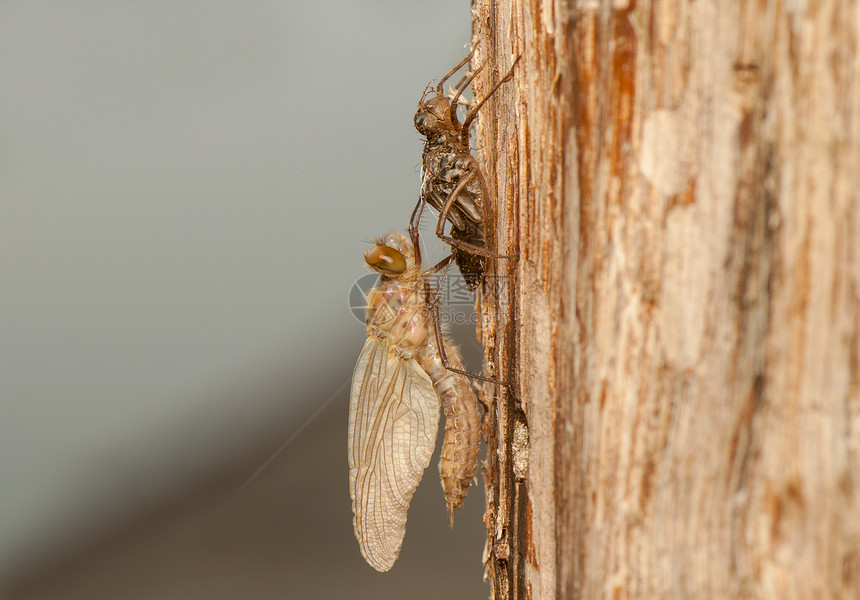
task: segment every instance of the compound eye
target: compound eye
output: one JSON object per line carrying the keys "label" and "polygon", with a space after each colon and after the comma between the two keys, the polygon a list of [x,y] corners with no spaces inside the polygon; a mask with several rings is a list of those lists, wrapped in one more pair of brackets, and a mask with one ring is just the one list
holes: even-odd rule
{"label": "compound eye", "polygon": [[414,124],[419,133],[426,135],[436,127],[438,127],[438,118],[431,112],[423,110],[419,110],[414,117]]}
{"label": "compound eye", "polygon": [[381,245],[373,248],[365,253],[365,261],[371,268],[384,273],[398,274],[403,273],[406,269],[406,260],[402,253],[388,246]]}

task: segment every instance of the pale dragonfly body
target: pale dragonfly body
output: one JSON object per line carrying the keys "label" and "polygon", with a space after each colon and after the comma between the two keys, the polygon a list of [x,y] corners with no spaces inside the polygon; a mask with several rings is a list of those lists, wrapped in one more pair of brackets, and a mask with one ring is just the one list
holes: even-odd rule
{"label": "pale dragonfly body", "polygon": [[408,506],[434,450],[437,433],[440,402],[446,414],[446,431],[439,465],[450,524],[475,475],[480,434],[480,420],[476,398],[465,376],[445,368],[438,345],[443,344],[449,365],[462,369],[459,353],[436,330],[435,318],[428,302],[429,285],[422,270],[418,253],[407,237],[389,232],[365,256],[366,263],[382,277],[368,297],[367,340],[356,364],[351,387],[348,445],[350,493],[353,505],[355,534],[363,556],[371,566],[380,571],[389,571],[398,557],[404,536]]}

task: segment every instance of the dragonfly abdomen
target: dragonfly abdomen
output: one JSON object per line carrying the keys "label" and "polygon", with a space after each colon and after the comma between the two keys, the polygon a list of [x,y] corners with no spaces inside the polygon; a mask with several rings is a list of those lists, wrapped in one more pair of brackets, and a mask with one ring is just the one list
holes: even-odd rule
{"label": "dragonfly abdomen", "polygon": [[[480,428],[480,416],[477,406],[477,400],[466,376],[446,369],[435,343],[428,343],[428,352],[419,358],[419,364],[428,375],[441,400],[446,419],[445,432],[439,466],[441,481],[446,498],[449,523],[453,526],[454,512],[461,507],[477,468],[477,460],[481,433]],[[445,342],[445,352],[450,365],[456,368],[462,368],[459,353],[454,347]]]}

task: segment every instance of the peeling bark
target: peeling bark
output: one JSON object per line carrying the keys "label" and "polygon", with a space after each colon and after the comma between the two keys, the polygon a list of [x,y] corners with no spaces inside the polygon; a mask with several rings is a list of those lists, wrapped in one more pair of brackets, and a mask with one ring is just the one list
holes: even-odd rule
{"label": "peeling bark", "polygon": [[497,253],[518,255],[518,260],[496,260],[497,277],[484,284],[482,337],[490,371],[513,383],[511,392],[486,386],[488,570],[495,598],[860,598],[860,372],[860,2],[607,1],[490,3],[475,2],[476,64],[489,63],[474,85],[479,98],[521,54],[512,85],[503,85],[479,115],[477,145],[495,203]]}

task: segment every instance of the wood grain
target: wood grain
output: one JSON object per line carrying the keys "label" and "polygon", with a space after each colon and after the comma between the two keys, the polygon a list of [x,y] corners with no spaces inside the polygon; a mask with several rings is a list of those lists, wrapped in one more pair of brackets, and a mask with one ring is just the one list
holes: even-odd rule
{"label": "wood grain", "polygon": [[477,144],[495,202],[496,242],[500,254],[518,253],[518,260],[498,260],[497,299],[485,288],[483,337],[490,367],[514,384],[512,393],[486,388],[488,568],[495,598],[860,598],[860,267],[860,5],[856,2],[681,2],[487,2],[475,2],[476,63],[489,62],[475,86],[478,97],[521,55],[513,84],[502,87],[480,114]]}

